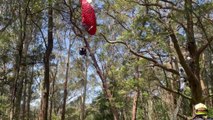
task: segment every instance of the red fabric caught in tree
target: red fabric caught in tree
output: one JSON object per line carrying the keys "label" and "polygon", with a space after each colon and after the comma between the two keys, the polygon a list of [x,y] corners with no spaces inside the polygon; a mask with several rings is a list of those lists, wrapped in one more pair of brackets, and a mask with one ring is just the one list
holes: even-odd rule
{"label": "red fabric caught in tree", "polygon": [[82,19],[82,24],[86,30],[90,35],[94,35],[96,32],[96,18],[94,9],[92,5],[91,4],[92,0],[80,0],[81,4],[81,9],[82,15],[81,13]]}

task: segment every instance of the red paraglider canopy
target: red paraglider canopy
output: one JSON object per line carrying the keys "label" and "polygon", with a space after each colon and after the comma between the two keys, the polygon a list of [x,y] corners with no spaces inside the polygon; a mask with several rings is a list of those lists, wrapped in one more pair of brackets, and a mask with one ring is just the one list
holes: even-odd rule
{"label": "red paraglider canopy", "polygon": [[96,32],[96,18],[94,9],[92,5],[91,6],[91,1],[93,0],[80,0],[81,4],[81,8],[82,12],[81,17],[82,15],[82,23],[86,30],[90,35],[94,35]]}

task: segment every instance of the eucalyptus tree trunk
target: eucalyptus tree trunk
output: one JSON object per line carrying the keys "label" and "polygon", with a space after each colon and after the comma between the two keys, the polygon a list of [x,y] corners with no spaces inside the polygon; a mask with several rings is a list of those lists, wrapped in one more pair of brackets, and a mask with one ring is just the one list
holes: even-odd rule
{"label": "eucalyptus tree trunk", "polygon": [[177,120],[178,113],[180,109],[182,100],[182,96],[179,96],[177,102],[175,110],[174,108],[173,116],[173,120]]}
{"label": "eucalyptus tree trunk", "polygon": [[[67,6],[69,7],[70,17],[70,21],[73,26],[74,26],[73,29],[74,33],[78,36],[82,38],[83,38],[83,40],[85,44],[85,46],[88,51],[88,53],[90,56],[94,66],[102,82],[102,86],[104,94],[109,103],[109,106],[114,118],[114,120],[119,120],[119,114],[114,102],[113,101],[113,96],[111,90],[109,88],[109,83],[107,81],[106,77],[103,73],[99,65],[98,64],[97,60],[94,53],[91,50],[89,43],[86,38],[82,36],[84,34],[80,27],[78,27],[78,26],[73,20],[73,8],[71,6]],[[79,31],[80,33],[80,34],[78,33]]]}
{"label": "eucalyptus tree trunk", "polygon": [[26,103],[27,91],[27,85],[29,80],[28,77],[28,72],[27,70],[28,66],[27,66],[28,64],[26,58],[27,60],[26,56],[27,58],[27,53],[30,41],[30,37],[29,39],[25,40],[23,51],[23,63],[22,61],[23,67],[22,65],[21,69],[22,67],[21,72],[22,77],[21,75],[22,85],[22,90],[19,92],[21,92],[20,94],[24,93],[23,94],[22,99],[23,103],[22,101],[22,115],[21,119],[25,120],[26,118],[26,105],[27,101]]}
{"label": "eucalyptus tree trunk", "polygon": [[55,86],[56,76],[58,72],[58,62],[57,62],[56,66],[56,70],[54,73],[52,72],[51,71],[52,75],[51,79],[53,80],[51,80],[52,82],[50,96],[51,94],[50,98],[49,102],[50,100],[50,102],[49,106],[50,104],[49,111],[49,120],[52,120],[52,113],[53,109],[51,108],[53,108],[53,104],[55,92]]}
{"label": "eucalyptus tree trunk", "polygon": [[[29,4],[29,0],[24,8],[22,8],[21,5],[22,4],[21,2],[19,3],[20,5],[18,9],[19,13],[19,24],[20,22],[19,28],[20,26],[19,40],[17,44],[17,50],[18,50],[16,55],[16,61],[14,69],[15,75],[15,79],[13,84],[12,93],[12,107],[10,115],[10,119],[18,119],[20,118],[21,104],[22,97],[23,83],[23,77],[20,77],[20,72],[24,70],[21,65],[23,61],[23,48],[24,42],[26,38],[27,19],[28,17],[27,12],[27,8]],[[24,13],[21,12],[23,12],[22,9],[24,9]]]}
{"label": "eucalyptus tree trunk", "polygon": [[[200,82],[200,66],[199,62],[200,54],[198,53],[197,46],[195,41],[194,32],[193,13],[193,9],[192,2],[193,4],[192,0],[185,0],[185,8],[187,24],[186,26],[187,26],[186,36],[187,38],[187,49],[189,53],[189,55],[191,59],[188,64],[189,68],[188,70],[187,67],[183,65],[183,67],[184,67],[189,79],[188,78],[192,92],[192,103],[195,104],[201,102],[203,102],[202,97],[202,88]],[[182,61],[181,63],[183,64]]]}
{"label": "eucalyptus tree trunk", "polygon": [[136,90],[133,100],[132,114],[132,120],[136,120],[137,116],[137,110],[138,100],[140,93],[139,89],[137,92]]}
{"label": "eucalyptus tree trunk", "polygon": [[115,105],[112,100],[113,100],[113,96],[110,89],[109,90],[109,85],[106,78],[102,72],[102,71],[99,66],[94,54],[91,50],[90,47],[89,42],[85,39],[87,38],[83,38],[84,40],[84,42],[88,51],[93,62],[93,64],[96,69],[97,73],[99,76],[102,82],[103,91],[105,96],[106,96],[106,98],[108,101],[110,106],[109,106],[114,118],[114,120],[119,120],[119,114],[117,109]]}
{"label": "eucalyptus tree trunk", "polygon": [[48,16],[48,44],[47,44],[45,53],[44,58],[44,80],[42,84],[42,94],[40,110],[39,120],[47,120],[48,118],[48,108],[49,92],[50,80],[49,76],[50,72],[50,57],[53,47],[53,13],[52,4],[51,2],[53,1],[49,1]]}
{"label": "eucalyptus tree trunk", "polygon": [[87,84],[87,53],[84,57],[85,70],[83,82],[83,88],[84,86],[83,91],[82,99],[81,112],[81,120],[84,120],[85,118],[85,102],[86,98]]}
{"label": "eucalyptus tree trunk", "polygon": [[148,111],[147,116],[148,120],[152,120],[153,117],[154,119],[153,114],[153,101],[151,97],[149,95],[147,103],[147,113]]}
{"label": "eucalyptus tree trunk", "polygon": [[[137,116],[137,110],[138,100],[140,93],[139,87],[138,84],[136,90],[137,89],[135,92],[135,94],[133,100],[132,115],[132,120],[136,120]],[[135,69],[136,73],[135,79],[138,80],[139,80],[140,76],[139,65],[137,65]],[[140,58],[137,58],[137,62],[139,59]],[[138,81],[136,82],[138,83]]]}
{"label": "eucalyptus tree trunk", "polygon": [[34,74],[34,64],[31,68],[31,75],[28,83],[26,87],[27,87],[27,96],[26,111],[26,119],[29,120],[30,120],[30,104],[32,96],[32,89]]}
{"label": "eucalyptus tree trunk", "polygon": [[70,60],[71,48],[71,44],[69,44],[69,47],[67,53],[68,51],[67,59],[66,74],[64,85],[64,93],[63,100],[62,109],[61,116],[61,120],[65,120],[66,107],[67,93],[68,95],[67,89],[67,85],[69,78],[69,71],[70,67],[69,69],[70,64]]}
{"label": "eucalyptus tree trunk", "polygon": [[[25,78],[23,82],[23,98],[22,102],[23,100],[22,105],[22,117],[20,117],[24,120],[26,119],[26,105],[27,101],[26,103],[27,92],[26,94],[27,88],[27,80],[29,80],[27,77],[27,75],[25,75]],[[26,72],[26,71],[25,70],[25,72]]]}

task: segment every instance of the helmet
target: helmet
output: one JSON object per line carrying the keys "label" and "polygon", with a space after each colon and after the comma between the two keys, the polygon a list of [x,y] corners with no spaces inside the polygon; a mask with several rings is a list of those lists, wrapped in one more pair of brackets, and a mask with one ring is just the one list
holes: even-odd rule
{"label": "helmet", "polygon": [[195,108],[195,114],[198,115],[207,115],[207,109],[206,105],[202,103],[197,103],[199,104],[196,104],[194,108]]}

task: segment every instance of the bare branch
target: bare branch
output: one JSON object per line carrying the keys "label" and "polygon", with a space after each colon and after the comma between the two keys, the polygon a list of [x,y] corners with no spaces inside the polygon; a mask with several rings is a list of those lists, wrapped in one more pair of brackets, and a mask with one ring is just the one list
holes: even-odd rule
{"label": "bare branch", "polygon": [[129,31],[123,24],[122,22],[117,19],[115,19],[117,18],[107,12],[105,13],[108,15],[118,22],[125,30]]}
{"label": "bare branch", "polygon": [[[0,33],[4,32],[7,28],[8,27],[14,22],[16,21],[17,17],[13,18],[12,17],[2,29],[0,29]],[[17,16],[15,14],[15,10],[16,10],[15,8],[12,12],[12,16]]]}
{"label": "bare branch", "polygon": [[110,41],[101,33],[100,33],[107,42],[111,44],[121,44],[126,46],[133,55],[134,53],[134,55],[139,57],[145,59],[154,63],[154,66],[157,66],[169,72],[173,73],[177,75],[179,75],[178,71],[174,70],[175,69],[168,68],[165,66],[161,64],[160,64],[155,60],[151,58],[145,56],[138,53],[134,50],[126,43],[122,41]]}
{"label": "bare branch", "polygon": [[12,24],[14,20],[12,19],[10,19],[6,25],[1,29],[0,28],[0,33],[4,32],[5,31],[7,27],[10,27],[8,26]]}
{"label": "bare branch", "polygon": [[43,40],[46,48],[47,48],[47,44],[45,39],[44,34],[40,26],[32,19],[31,18],[32,23],[38,28],[41,34]]}
{"label": "bare branch", "polygon": [[185,115],[178,113],[178,116],[184,119],[185,120],[192,120],[192,117],[189,117]]}
{"label": "bare branch", "polygon": [[200,55],[207,47],[207,46],[211,45],[211,43],[213,40],[213,36],[209,38],[205,38],[207,39],[207,43],[201,47],[197,50],[197,54]]}
{"label": "bare branch", "polygon": [[174,6],[176,5],[172,2],[167,0],[160,0],[163,2],[168,3]]}
{"label": "bare branch", "polygon": [[[129,0],[127,0],[125,1],[135,3],[142,6],[153,7],[158,7],[162,9],[168,9],[177,11],[181,12],[182,10],[177,8],[175,5],[171,6],[164,6],[158,3],[142,3],[135,1],[130,0],[132,1]],[[164,0],[164,1],[165,1],[166,0]]]}
{"label": "bare branch", "polygon": [[160,85],[161,88],[165,89],[165,90],[179,95],[183,97],[184,98],[189,99],[187,100],[192,100],[192,98],[181,93],[177,91],[171,89],[167,87]]}
{"label": "bare branch", "polygon": [[[32,13],[28,13],[28,15],[33,15],[38,14],[47,9],[49,8],[47,7],[44,8],[39,10]],[[30,12],[31,12],[31,11],[30,10]]]}
{"label": "bare branch", "polygon": [[207,43],[201,47],[197,50],[197,55],[199,56],[207,47],[208,45],[212,50],[211,42],[213,41],[213,37],[211,37],[209,38],[208,36],[205,28],[201,21],[201,17],[204,17],[205,19],[205,16],[198,16],[194,11],[193,13],[197,19],[197,20],[199,24],[199,26],[203,32],[206,40],[207,40]]}

